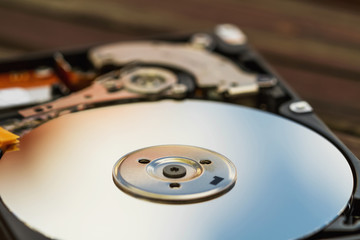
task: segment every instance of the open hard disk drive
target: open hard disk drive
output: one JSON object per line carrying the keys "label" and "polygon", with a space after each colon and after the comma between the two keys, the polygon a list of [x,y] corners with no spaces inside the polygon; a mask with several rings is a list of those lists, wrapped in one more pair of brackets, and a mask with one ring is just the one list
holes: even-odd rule
{"label": "open hard disk drive", "polygon": [[0,160],[0,239],[241,239],[359,239],[360,194],[358,174],[360,170],[359,161],[330,131],[316,116],[311,106],[294,93],[279,76],[275,74],[249,45],[245,35],[237,27],[230,24],[221,24],[212,31],[196,33],[176,38],[165,38],[113,43],[77,50],[36,55],[0,63],[0,77],[13,87],[7,89],[8,98],[1,104],[0,131],[2,156]]}

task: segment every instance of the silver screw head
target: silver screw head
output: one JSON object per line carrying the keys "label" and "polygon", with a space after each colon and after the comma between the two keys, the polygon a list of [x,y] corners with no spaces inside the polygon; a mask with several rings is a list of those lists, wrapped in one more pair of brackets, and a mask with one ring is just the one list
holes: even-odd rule
{"label": "silver screw head", "polygon": [[300,101],[292,103],[291,103],[289,107],[292,112],[297,113],[308,113],[313,111],[313,109],[308,102],[304,101]]}

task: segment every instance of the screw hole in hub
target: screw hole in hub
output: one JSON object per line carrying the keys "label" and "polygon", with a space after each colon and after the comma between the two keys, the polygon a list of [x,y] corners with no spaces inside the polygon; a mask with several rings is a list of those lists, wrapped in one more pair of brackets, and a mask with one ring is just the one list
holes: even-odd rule
{"label": "screw hole in hub", "polygon": [[170,188],[180,188],[181,185],[178,183],[171,183],[169,184]]}
{"label": "screw hole in hub", "polygon": [[201,159],[200,164],[210,164],[213,162],[210,160],[202,160]]}
{"label": "screw hole in hub", "polygon": [[146,164],[150,163],[150,160],[146,159],[139,159],[138,162],[142,164]]}

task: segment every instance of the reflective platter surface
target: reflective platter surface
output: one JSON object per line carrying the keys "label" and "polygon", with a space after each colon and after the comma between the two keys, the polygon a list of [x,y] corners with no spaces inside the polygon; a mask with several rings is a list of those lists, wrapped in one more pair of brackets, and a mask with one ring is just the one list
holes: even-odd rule
{"label": "reflective platter surface", "polygon": [[[0,194],[8,208],[25,223],[49,237],[60,239],[217,239],[291,239],[301,237],[318,230],[336,218],[346,206],[353,189],[353,178],[351,170],[344,156],[328,141],[314,132],[296,123],[274,115],[236,105],[196,100],[177,101],[165,100],[160,102],[136,103],[106,107],[65,115],[42,125],[21,139],[20,151],[6,153],[0,161]],[[217,198],[203,202],[190,204],[162,204],[138,199],[119,190],[112,180],[112,169],[117,160],[129,152],[152,146],[169,144],[188,145],[209,149],[225,156],[237,167],[237,180],[235,186],[227,193]]]}

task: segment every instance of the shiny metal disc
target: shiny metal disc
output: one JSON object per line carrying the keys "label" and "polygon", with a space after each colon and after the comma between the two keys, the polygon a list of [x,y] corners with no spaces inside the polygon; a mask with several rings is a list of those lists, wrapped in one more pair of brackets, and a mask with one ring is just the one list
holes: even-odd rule
{"label": "shiny metal disc", "polygon": [[[274,115],[235,105],[195,100],[179,101],[166,100],[161,102],[136,103],[107,107],[66,115],[42,125],[21,139],[20,151],[6,153],[0,161],[0,194],[9,209],[29,226],[52,238],[61,239],[221,239],[292,239],[302,237],[319,230],[338,216],[345,207],[353,191],[353,176],[347,161],[337,148],[318,134],[296,123]],[[217,198],[199,203],[178,205],[157,203],[136,198],[121,191],[114,183],[112,177],[113,166],[120,158],[130,152],[157,145],[189,145],[208,149],[227,157],[235,165],[237,172],[236,184],[229,192]]]}

